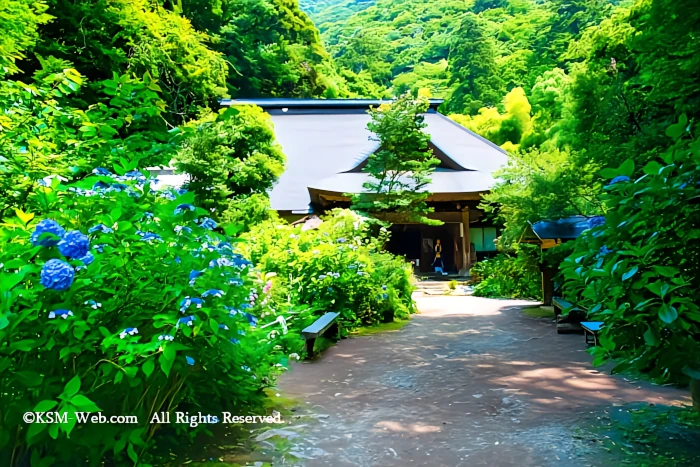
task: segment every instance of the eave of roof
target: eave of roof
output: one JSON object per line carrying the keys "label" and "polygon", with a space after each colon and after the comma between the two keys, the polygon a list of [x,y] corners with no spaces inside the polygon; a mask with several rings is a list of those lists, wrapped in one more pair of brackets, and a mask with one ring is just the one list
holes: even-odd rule
{"label": "eave of roof", "polygon": [[[392,100],[372,99],[304,99],[282,98],[258,98],[256,99],[225,99],[220,102],[222,106],[249,105],[255,105],[260,107],[267,111],[280,111],[292,113],[296,113],[300,112],[307,113],[312,110],[315,113],[335,113],[345,111],[360,111],[365,112],[371,107],[378,106],[382,104],[389,104]],[[429,111],[434,112],[445,101],[442,99],[429,99]]]}

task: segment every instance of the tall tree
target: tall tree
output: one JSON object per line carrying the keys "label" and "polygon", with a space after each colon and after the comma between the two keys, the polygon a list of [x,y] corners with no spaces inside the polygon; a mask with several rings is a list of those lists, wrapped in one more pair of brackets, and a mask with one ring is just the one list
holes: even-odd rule
{"label": "tall tree", "polygon": [[426,189],[431,181],[430,175],[439,162],[428,146],[431,137],[422,130],[427,126],[422,115],[428,108],[428,101],[424,98],[415,99],[409,95],[404,95],[392,103],[370,110],[371,120],[366,127],[375,135],[375,139],[379,144],[379,149],[370,155],[363,170],[370,175],[370,180],[364,184],[365,192],[353,195],[353,209],[371,214],[394,213],[402,220],[435,224],[442,223],[428,219],[427,214],[433,211],[426,204],[429,193]]}

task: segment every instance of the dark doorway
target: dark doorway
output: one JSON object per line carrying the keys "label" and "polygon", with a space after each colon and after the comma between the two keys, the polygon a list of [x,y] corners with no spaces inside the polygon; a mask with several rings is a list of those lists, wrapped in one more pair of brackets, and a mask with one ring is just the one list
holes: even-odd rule
{"label": "dark doorway", "polygon": [[442,250],[441,256],[445,272],[455,272],[457,269],[455,263],[455,249],[453,236],[445,226],[422,226],[422,252],[420,267],[420,271],[425,272],[434,272],[433,264],[435,257],[434,248],[437,240],[441,240]]}
{"label": "dark doorway", "polygon": [[421,242],[421,233],[420,226],[395,224],[391,226],[391,237],[386,249],[393,254],[404,256],[408,260],[415,260],[421,258],[421,252],[420,248]]}

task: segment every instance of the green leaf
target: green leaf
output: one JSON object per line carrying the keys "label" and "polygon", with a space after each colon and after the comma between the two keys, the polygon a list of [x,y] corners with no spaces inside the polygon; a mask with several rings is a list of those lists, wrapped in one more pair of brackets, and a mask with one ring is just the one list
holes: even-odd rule
{"label": "green leaf", "polygon": [[618,174],[626,176],[631,177],[634,171],[635,166],[633,160],[631,159],[626,159],[620,166],[617,170]]}
{"label": "green leaf", "polygon": [[600,173],[600,176],[607,179],[611,179],[617,176],[618,175],[618,171],[614,169],[610,168],[607,168],[600,170],[599,175]]}
{"label": "green leaf", "polygon": [[647,346],[653,347],[657,345],[658,341],[651,328],[648,328],[643,337]]}
{"label": "green leaf", "polygon": [[668,266],[653,266],[653,270],[657,273],[665,277],[675,277],[679,274],[679,270],[676,268]]}
{"label": "green leaf", "polygon": [[96,412],[100,412],[101,410],[95,403],[85,396],[81,394],[77,394],[69,401],[72,405],[81,411]]}
{"label": "green leaf", "polygon": [[643,171],[645,174],[654,175],[658,174],[662,166],[661,164],[655,161],[650,161],[644,166]]}
{"label": "green leaf", "polygon": [[81,383],[80,377],[77,375],[71,379],[66,385],[63,392],[62,397],[65,399],[69,399],[73,397],[80,389]]}
{"label": "green leaf", "polygon": [[152,372],[153,372],[155,365],[154,359],[152,358],[148,358],[143,364],[141,368],[146,377],[149,377]]}
{"label": "green leaf", "polygon": [[700,380],[700,369],[690,367],[690,366],[687,365],[683,367],[682,372],[686,375],[694,379],[699,380]]}
{"label": "green leaf", "polygon": [[47,412],[54,408],[57,404],[58,405],[57,401],[51,400],[43,400],[36,405],[33,410],[35,412]]}
{"label": "green leaf", "polygon": [[668,304],[664,303],[659,310],[658,314],[660,319],[664,322],[668,324],[672,323],[674,321],[678,318],[678,314],[676,309]]}
{"label": "green leaf", "polygon": [[24,370],[24,371],[15,372],[15,376],[20,383],[27,387],[35,387],[41,385],[43,381],[43,376],[36,372],[31,370]]}
{"label": "green leaf", "polygon": [[36,441],[36,437],[44,430],[49,426],[44,423],[32,423],[27,431],[26,439],[27,439],[29,445],[33,444],[34,441]]}
{"label": "green leaf", "polygon": [[17,208],[16,210],[15,208],[15,212],[17,216],[25,225],[34,218],[34,214],[32,213],[26,213],[22,211],[23,210]]}
{"label": "green leaf", "polygon": [[629,279],[634,276],[637,272],[638,270],[638,266],[635,266],[622,275],[622,281],[625,281]]}

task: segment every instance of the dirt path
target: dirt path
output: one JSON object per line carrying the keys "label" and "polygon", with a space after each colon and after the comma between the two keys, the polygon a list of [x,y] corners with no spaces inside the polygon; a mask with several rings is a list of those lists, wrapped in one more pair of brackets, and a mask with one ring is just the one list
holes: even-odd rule
{"label": "dirt path", "polygon": [[558,335],[550,319],[530,317],[521,311],[528,302],[465,297],[417,297],[420,313],[402,330],[346,340],[326,351],[318,362],[299,364],[279,381],[282,392],[303,402],[297,414],[314,413],[317,418],[309,423],[304,416],[294,424],[306,423],[303,439],[311,458],[303,462],[309,466],[568,466],[601,465],[612,461],[599,445],[577,434],[586,423],[592,423],[607,410],[635,400],[661,404],[687,402],[686,392],[612,377],[592,369],[582,335]]}

